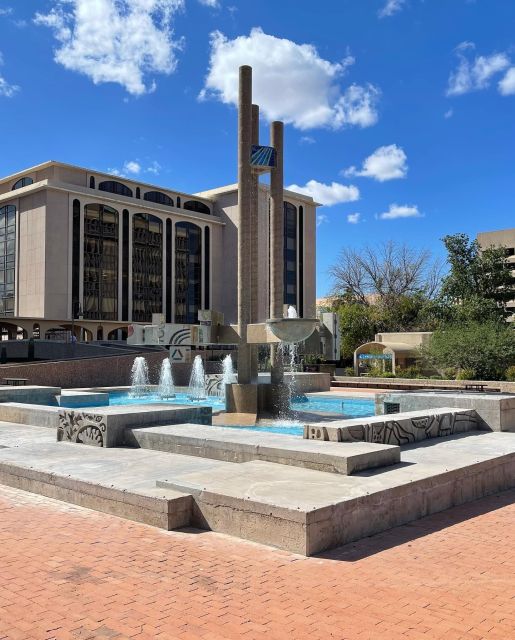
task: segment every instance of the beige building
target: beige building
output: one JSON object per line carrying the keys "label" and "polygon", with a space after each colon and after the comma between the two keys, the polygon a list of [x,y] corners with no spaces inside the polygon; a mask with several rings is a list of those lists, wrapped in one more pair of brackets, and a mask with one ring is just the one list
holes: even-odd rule
{"label": "beige building", "polygon": [[[53,161],[49,161],[0,180],[0,323],[4,329],[20,326],[31,336],[30,320],[45,320],[40,326],[68,327],[73,317],[78,328],[82,320],[90,338],[113,338],[120,335],[116,330],[133,322],[150,322],[153,313],[163,313],[167,322],[180,324],[197,323],[199,310],[210,309],[223,313],[227,324],[237,322],[237,277],[238,191],[235,185],[193,194],[184,193]],[[285,216],[284,303],[296,307],[300,316],[315,316],[315,257],[316,204],[309,196],[285,191]],[[258,261],[253,267],[258,270],[258,322],[269,318],[269,194],[267,185],[259,185]]]}
{"label": "beige building", "polygon": [[[515,228],[502,230],[478,233],[477,240],[481,248],[494,247],[504,247],[507,251],[507,260],[512,270],[511,272],[515,283]],[[509,321],[515,321],[515,300],[513,300],[508,302],[507,307],[511,314]]]}

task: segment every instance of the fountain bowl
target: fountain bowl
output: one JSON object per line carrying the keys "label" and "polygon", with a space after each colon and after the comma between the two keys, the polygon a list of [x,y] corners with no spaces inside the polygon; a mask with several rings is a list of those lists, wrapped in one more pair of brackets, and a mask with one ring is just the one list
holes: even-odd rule
{"label": "fountain bowl", "polygon": [[310,337],[319,324],[319,320],[310,318],[278,318],[276,319],[270,319],[266,320],[266,324],[274,336],[282,342],[291,343],[295,343],[303,341]]}

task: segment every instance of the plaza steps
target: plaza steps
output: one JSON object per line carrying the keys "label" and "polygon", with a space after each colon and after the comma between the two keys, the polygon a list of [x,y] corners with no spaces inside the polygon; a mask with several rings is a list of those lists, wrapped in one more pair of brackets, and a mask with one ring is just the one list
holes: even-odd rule
{"label": "plaza steps", "polygon": [[127,444],[143,448],[234,463],[244,463],[256,460],[320,471],[347,475],[368,469],[392,465],[400,462],[400,446],[377,444],[362,442],[349,443],[323,442],[308,440],[293,436],[260,431],[244,430],[227,427],[216,427],[193,424],[172,425],[127,429],[125,436]]}
{"label": "plaza steps", "polygon": [[[239,463],[141,448],[101,448],[50,440],[51,432],[46,428],[0,423],[0,453],[0,483],[168,530],[191,526],[215,531],[305,555],[312,555],[493,493],[515,487],[515,433],[475,432],[426,441],[403,448],[399,464],[358,472],[352,475],[328,472],[262,460],[253,460]],[[332,443],[320,443],[324,448]]]}
{"label": "plaza steps", "polygon": [[468,434],[426,441],[404,448],[401,454],[401,463],[384,469],[371,470],[350,476],[331,474],[259,461],[255,461],[176,476],[171,474],[157,482],[158,486],[191,494],[195,504],[193,525],[274,546],[307,556],[354,541],[423,517],[515,486],[515,433],[496,433],[472,432]]}

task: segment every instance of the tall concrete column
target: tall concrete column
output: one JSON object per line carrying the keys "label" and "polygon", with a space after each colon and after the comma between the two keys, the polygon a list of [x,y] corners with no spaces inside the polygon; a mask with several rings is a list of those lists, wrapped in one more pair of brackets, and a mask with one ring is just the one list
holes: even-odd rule
{"label": "tall concrete column", "polygon": [[[280,319],[283,315],[284,289],[284,207],[283,184],[283,162],[284,126],[282,122],[275,121],[271,124],[270,135],[270,145],[276,149],[276,166],[271,170],[270,187],[270,249],[271,253],[270,266],[270,284],[271,288],[270,295],[270,317]],[[276,345],[271,345],[271,384],[280,384],[283,380],[283,363]]]}
{"label": "tall concrete column", "polygon": [[[259,192],[259,176],[257,172],[252,172],[251,183],[251,271],[250,275],[251,281],[251,322],[256,324],[259,320],[258,287],[259,285],[258,279],[259,271],[258,267],[259,263],[259,244],[258,240],[259,232],[258,220]],[[252,145],[259,145],[259,105],[252,104],[252,132],[251,141]],[[251,376],[252,382],[257,382],[258,378],[258,345],[252,345],[250,354],[251,362]]]}
{"label": "tall concrete column", "polygon": [[238,124],[238,198],[239,210],[238,233],[238,327],[240,338],[238,353],[238,384],[251,384],[251,350],[247,342],[247,326],[251,319],[251,249],[251,230],[252,173],[250,164],[252,135],[252,68],[248,66],[241,66],[239,70],[239,101]]}

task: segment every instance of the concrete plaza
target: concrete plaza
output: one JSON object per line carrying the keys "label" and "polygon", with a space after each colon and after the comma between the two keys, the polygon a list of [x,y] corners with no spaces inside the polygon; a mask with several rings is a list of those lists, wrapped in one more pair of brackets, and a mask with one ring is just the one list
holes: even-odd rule
{"label": "concrete plaza", "polygon": [[0,639],[5,640],[59,640],[112,638],[145,640],[190,639],[349,639],[392,640],[421,638],[506,639],[515,637],[515,491],[509,491],[446,511],[310,559],[210,532],[168,532],[7,487],[0,487],[0,584]]}

